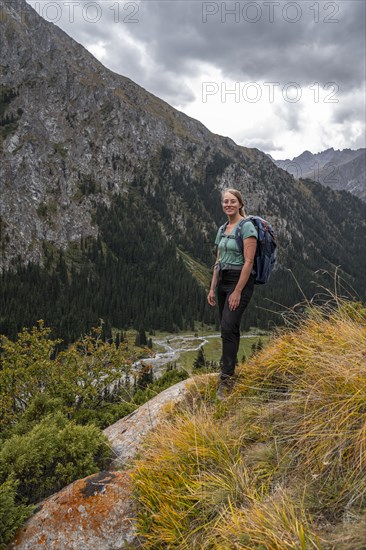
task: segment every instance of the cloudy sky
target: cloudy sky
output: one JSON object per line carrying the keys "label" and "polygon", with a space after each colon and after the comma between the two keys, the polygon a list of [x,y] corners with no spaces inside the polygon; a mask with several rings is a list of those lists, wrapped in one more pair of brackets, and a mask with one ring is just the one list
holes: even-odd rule
{"label": "cloudy sky", "polygon": [[45,19],[54,22],[78,42],[82,44],[108,68],[126,76],[178,109],[201,121],[213,132],[231,137],[238,144],[261,149],[277,159],[292,158],[307,149],[314,153],[332,147],[336,149],[365,147],[365,5],[365,0],[309,1],[262,0],[250,1],[149,0],[52,0],[27,0]]}

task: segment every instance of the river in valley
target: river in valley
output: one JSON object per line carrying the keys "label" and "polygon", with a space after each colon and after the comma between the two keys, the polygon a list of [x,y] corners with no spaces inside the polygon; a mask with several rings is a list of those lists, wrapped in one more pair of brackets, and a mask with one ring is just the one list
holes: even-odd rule
{"label": "river in valley", "polygon": [[[161,375],[163,371],[163,367],[169,363],[177,361],[182,353],[191,351],[195,351],[207,344],[209,339],[216,338],[220,338],[220,334],[210,334],[199,336],[194,335],[176,336],[168,336],[164,338],[154,340],[154,346],[158,346],[164,350],[155,353],[154,357],[144,359],[137,361],[133,364],[133,367],[138,367],[144,364],[152,365],[154,376],[157,377]],[[242,335],[241,338],[253,338],[256,334]]]}

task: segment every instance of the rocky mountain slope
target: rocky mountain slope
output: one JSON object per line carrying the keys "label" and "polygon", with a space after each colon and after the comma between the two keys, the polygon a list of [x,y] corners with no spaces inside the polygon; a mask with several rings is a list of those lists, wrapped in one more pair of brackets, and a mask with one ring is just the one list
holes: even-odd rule
{"label": "rocky mountain slope", "polygon": [[[228,138],[212,134],[199,122],[174,109],[130,80],[107,69],[82,47],[56,26],[45,21],[24,0],[0,1],[0,167],[1,201],[0,205],[2,290],[0,294],[0,330],[9,333],[41,317],[71,338],[102,317],[118,327],[146,322],[148,327],[188,326],[193,318],[210,320],[201,283],[196,281],[195,272],[182,259],[180,251],[207,267],[212,264],[212,246],[218,225],[223,222],[219,191],[228,186],[237,187],[244,193],[247,212],[266,216],[275,226],[279,242],[279,261],[272,285],[258,293],[258,303],[264,305],[264,297],[287,306],[302,298],[298,285],[309,295],[315,271],[341,267],[343,279],[358,293],[364,292],[362,270],[355,259],[362,258],[362,245],[354,232],[355,223],[361,228],[365,224],[361,202],[347,193],[335,193],[309,180],[295,181],[292,175],[279,168],[261,151],[238,146]],[[258,323],[263,311],[255,312],[248,323]]]}
{"label": "rocky mountain slope", "polygon": [[[159,177],[156,169],[159,165],[162,147],[167,145],[174,153],[174,167],[188,166],[186,177],[198,175],[214,155],[242,156],[232,142],[210,133],[203,125],[175,110],[131,81],[104,68],[94,57],[57,27],[45,21],[23,0],[8,3],[1,0],[1,102],[3,114],[2,125],[2,193],[1,214],[4,226],[4,234],[11,237],[2,257],[3,266],[8,267],[12,258],[20,252],[25,261],[42,259],[41,242],[46,239],[64,247],[70,242],[88,235],[96,236],[98,231],[90,215],[97,202],[109,204],[115,194],[128,193],[129,187],[143,174],[143,192],[154,196]],[[166,200],[172,208],[172,215],[182,229],[180,196],[167,196]],[[241,178],[251,180],[250,175],[242,171]]]}
{"label": "rocky mountain slope", "polygon": [[316,154],[306,151],[291,160],[275,160],[270,157],[277,166],[286,170],[296,177],[310,178],[336,190],[345,190],[352,193],[361,199],[366,201],[366,149],[350,150],[352,149],[336,150],[331,148]]}

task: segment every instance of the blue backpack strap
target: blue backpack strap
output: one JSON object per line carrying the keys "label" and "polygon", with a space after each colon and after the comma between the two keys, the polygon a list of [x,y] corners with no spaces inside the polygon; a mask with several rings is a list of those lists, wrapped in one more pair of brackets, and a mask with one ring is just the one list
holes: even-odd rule
{"label": "blue backpack strap", "polygon": [[224,236],[226,228],[228,224],[228,221],[224,223],[220,228],[220,241],[223,236]]}
{"label": "blue backpack strap", "polygon": [[[225,222],[221,227],[220,225],[219,231],[220,231],[219,236],[219,240],[220,242],[222,238],[225,234],[226,227],[228,223],[229,222]],[[217,246],[216,244],[214,252],[215,256],[217,255],[218,248],[218,244]]]}
{"label": "blue backpack strap", "polygon": [[243,240],[241,230],[245,222],[249,220],[245,219],[242,219],[236,228],[235,234],[235,238],[238,248],[240,252],[243,252]]}

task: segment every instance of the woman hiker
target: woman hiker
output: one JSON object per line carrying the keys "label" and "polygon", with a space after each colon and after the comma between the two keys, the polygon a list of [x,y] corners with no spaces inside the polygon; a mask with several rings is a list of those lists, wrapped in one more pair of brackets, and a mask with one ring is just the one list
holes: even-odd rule
{"label": "woman hiker", "polygon": [[222,207],[228,219],[227,223],[219,228],[215,242],[217,246],[217,253],[210,290],[207,298],[210,305],[216,306],[215,291],[217,287],[217,297],[221,329],[222,346],[221,369],[217,393],[217,398],[221,400],[232,387],[234,380],[235,368],[240,340],[240,324],[243,313],[252,297],[254,286],[254,277],[252,273],[258,235],[257,230],[253,223],[249,220],[240,226],[241,237],[240,241],[242,245],[240,250],[235,236],[237,227],[246,216],[244,209],[242,195],[238,190],[229,188],[222,191]]}

